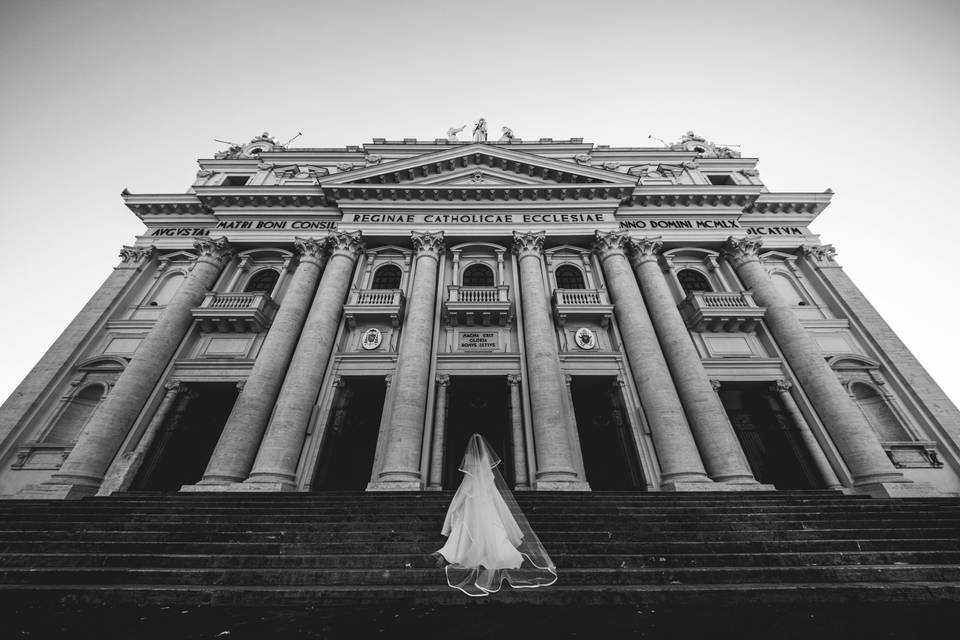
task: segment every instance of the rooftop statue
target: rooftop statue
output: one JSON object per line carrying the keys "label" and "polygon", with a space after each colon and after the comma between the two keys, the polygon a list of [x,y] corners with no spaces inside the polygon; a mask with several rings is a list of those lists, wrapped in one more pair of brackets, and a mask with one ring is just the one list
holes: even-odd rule
{"label": "rooftop statue", "polygon": [[487,130],[486,123],[485,119],[481,117],[478,122],[475,126],[473,132],[473,142],[487,142]]}
{"label": "rooftop statue", "polygon": [[461,132],[467,125],[463,125],[457,129],[452,127],[447,130],[446,135],[448,141],[453,142],[458,142],[457,134]]}
{"label": "rooftop statue", "polygon": [[498,141],[499,142],[509,142],[515,139],[515,136],[512,130],[506,126],[502,126],[502,134]]}

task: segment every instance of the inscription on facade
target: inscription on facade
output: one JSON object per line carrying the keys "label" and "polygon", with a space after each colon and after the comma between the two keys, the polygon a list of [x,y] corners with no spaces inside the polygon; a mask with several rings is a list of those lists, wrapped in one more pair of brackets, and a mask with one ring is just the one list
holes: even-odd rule
{"label": "inscription on facade", "polygon": [[482,351],[495,351],[499,349],[499,332],[460,332],[458,342],[459,350],[475,352]]}
{"label": "inscription on facade", "polygon": [[748,235],[805,235],[804,231],[798,227],[791,227],[779,226],[765,227],[762,226],[758,227],[747,227],[747,231]]}
{"label": "inscription on facade", "polygon": [[152,229],[148,235],[153,236],[163,236],[168,237],[172,236],[176,237],[191,236],[208,236],[210,232],[210,228],[190,228],[168,227]]}
{"label": "inscription on facade", "polygon": [[245,220],[241,221],[219,221],[215,228],[219,230],[332,230],[337,228],[337,222],[332,220]]}
{"label": "inscription on facade", "polygon": [[550,213],[504,214],[466,213],[464,214],[344,214],[344,222],[375,224],[527,224],[559,224],[608,222],[610,218],[601,213]]}
{"label": "inscription on facade", "polygon": [[693,220],[663,219],[653,219],[649,220],[624,220],[620,221],[620,228],[641,229],[732,229],[740,228],[739,222],[732,220],[715,219]]}

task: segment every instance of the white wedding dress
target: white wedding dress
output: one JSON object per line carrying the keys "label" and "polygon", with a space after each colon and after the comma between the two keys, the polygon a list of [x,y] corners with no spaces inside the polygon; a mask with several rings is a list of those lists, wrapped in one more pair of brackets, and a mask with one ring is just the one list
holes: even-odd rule
{"label": "white wedding dress", "polygon": [[500,460],[480,434],[474,434],[469,441],[460,469],[465,476],[448,509],[442,531],[448,540],[438,552],[448,563],[445,568],[448,584],[471,596],[484,596],[499,590],[504,579],[516,589],[553,585],[557,578],[555,567],[515,501],[497,469]]}

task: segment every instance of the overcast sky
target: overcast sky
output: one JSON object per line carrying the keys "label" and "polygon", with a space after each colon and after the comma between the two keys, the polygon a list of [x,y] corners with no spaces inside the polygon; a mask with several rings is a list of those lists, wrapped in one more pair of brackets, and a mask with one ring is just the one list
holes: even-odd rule
{"label": "overcast sky", "polygon": [[960,401],[960,376],[953,321],[960,306],[956,275],[960,220],[951,198],[960,173],[960,1],[698,2],[694,1],[404,2],[84,1],[0,0],[0,108],[6,141],[0,159],[0,239],[2,250],[0,331],[7,341],[0,378],[0,399],[6,398],[114,267],[121,244],[130,244],[144,228],[118,197],[125,186],[135,193],[185,192],[193,180],[197,160],[222,148],[213,138],[243,141],[266,129],[282,141],[302,132],[294,146],[329,147],[370,142],[373,137],[435,139],[451,127],[486,118],[493,133],[508,124],[521,139],[583,137],[586,142],[616,146],[651,146],[650,135],[674,141],[687,129],[760,159],[761,176],[772,191],[836,191],[833,203],[811,228],[838,249],[838,260],[955,402]]}

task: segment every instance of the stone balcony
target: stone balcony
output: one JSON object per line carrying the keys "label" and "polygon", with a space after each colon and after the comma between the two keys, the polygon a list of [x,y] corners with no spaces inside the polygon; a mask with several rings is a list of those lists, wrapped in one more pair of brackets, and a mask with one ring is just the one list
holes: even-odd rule
{"label": "stone balcony", "polygon": [[754,330],[757,323],[765,314],[765,308],[757,306],[750,292],[691,292],[678,306],[688,328],[698,332],[749,332]]}
{"label": "stone balcony", "polygon": [[344,307],[344,315],[349,327],[354,328],[358,321],[389,321],[392,327],[399,327],[403,316],[405,305],[405,299],[402,289],[355,289],[350,292],[347,303]]}
{"label": "stone balcony", "polygon": [[443,312],[449,325],[454,326],[461,324],[472,326],[476,325],[489,326],[493,324],[501,326],[509,326],[512,320],[512,304],[509,297],[509,285],[489,286],[469,286],[449,285],[447,297],[443,304]]}
{"label": "stone balcony", "polygon": [[262,332],[269,328],[276,313],[278,306],[266,292],[235,293],[223,293],[211,292],[206,294],[199,307],[192,309],[192,315],[199,323],[201,330],[205,332]]}
{"label": "stone balcony", "polygon": [[564,326],[568,320],[598,320],[603,327],[607,327],[612,316],[613,306],[610,302],[606,289],[555,289],[552,296],[553,312],[558,325]]}

